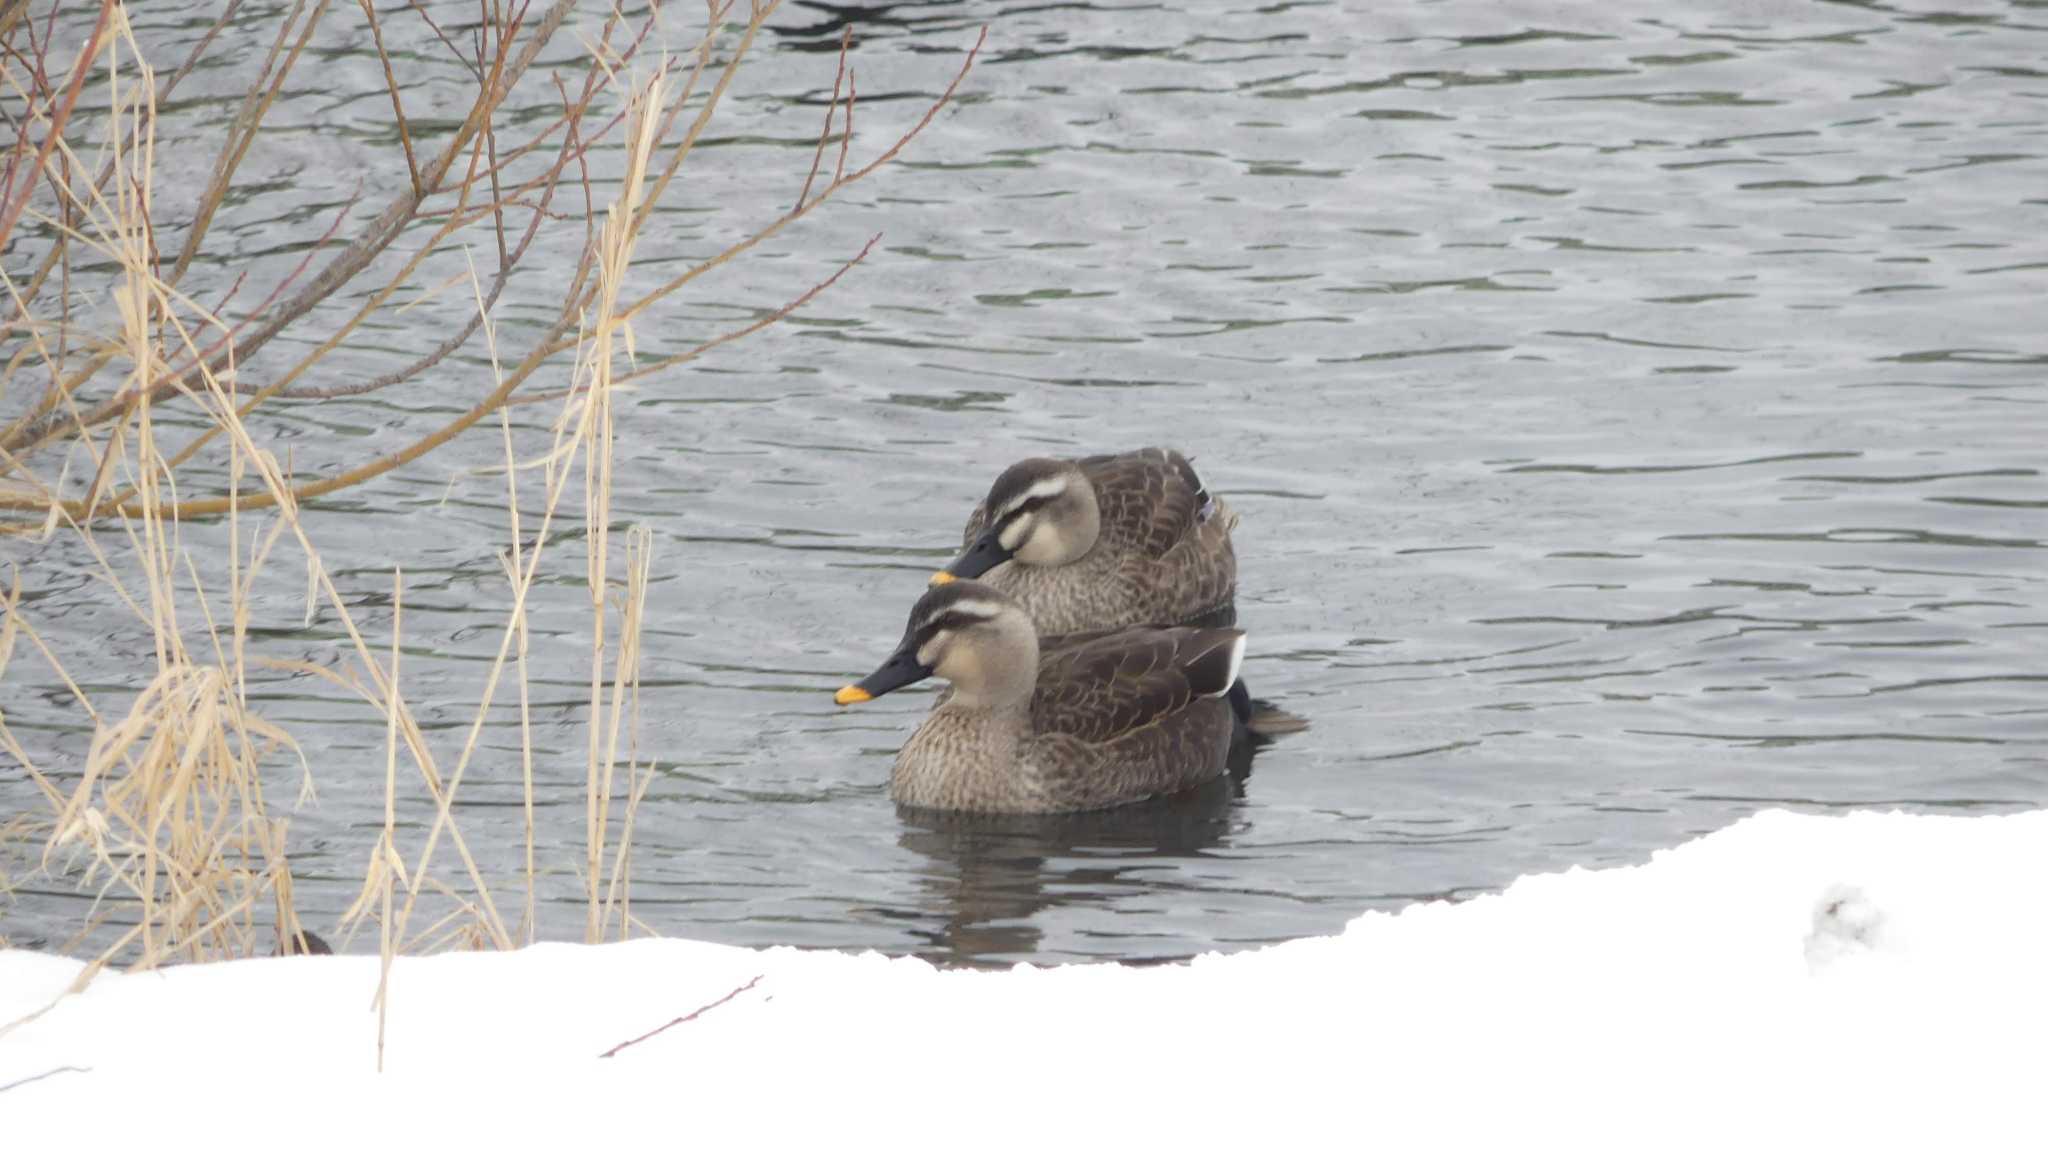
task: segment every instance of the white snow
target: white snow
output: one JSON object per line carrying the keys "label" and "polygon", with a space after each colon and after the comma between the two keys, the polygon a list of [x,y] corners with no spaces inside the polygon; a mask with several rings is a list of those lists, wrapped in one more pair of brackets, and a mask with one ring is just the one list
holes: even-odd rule
{"label": "white snow", "polygon": [[[400,959],[394,970],[385,1073],[375,1072],[375,957],[285,957],[103,977],[0,1038],[0,1140],[12,1146],[111,1145],[129,1135],[180,1144],[365,1145],[364,1139],[434,1135],[517,1145],[658,1138],[663,1142],[1058,1145],[1846,1145],[2037,1145],[2048,1136],[2048,898],[2048,811],[1997,817],[1763,814],[1632,867],[1523,878],[1501,895],[1360,916],[1341,934],[1167,967],[1074,966],[994,972],[939,971],[918,960],[659,940]],[[58,1000],[79,964],[30,952],[0,952],[0,1025]],[[605,1060],[599,1054],[760,977],[750,991]]]}

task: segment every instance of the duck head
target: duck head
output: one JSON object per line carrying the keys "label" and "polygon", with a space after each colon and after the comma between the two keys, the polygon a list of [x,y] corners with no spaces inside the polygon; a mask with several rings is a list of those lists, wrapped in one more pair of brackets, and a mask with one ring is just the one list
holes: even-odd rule
{"label": "duck head", "polygon": [[935,587],[957,579],[973,579],[1010,560],[1036,566],[1058,566],[1078,560],[1094,546],[1100,531],[1100,513],[1093,485],[1075,461],[1036,457],[1013,464],[996,479],[983,503],[987,511],[986,529],[956,559],[930,580]]}
{"label": "duck head", "polygon": [[953,704],[979,706],[1028,701],[1036,680],[1039,649],[1031,619],[1015,601],[995,589],[971,580],[955,580],[927,591],[913,607],[903,640],[881,666],[858,682],[839,688],[834,701],[841,705],[860,703],[933,676],[953,684]]}

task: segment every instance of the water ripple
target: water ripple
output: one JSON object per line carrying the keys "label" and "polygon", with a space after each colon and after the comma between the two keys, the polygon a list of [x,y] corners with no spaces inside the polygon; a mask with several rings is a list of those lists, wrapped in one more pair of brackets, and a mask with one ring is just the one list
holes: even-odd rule
{"label": "water ripple", "polygon": [[[959,962],[1171,957],[1333,929],[1361,909],[1495,889],[1521,872],[1632,861],[1767,805],[2000,810],[2046,802],[2042,426],[2048,153],[2039,42],[2024,6],[1955,13],[1827,4],[1756,13],[1633,2],[1526,13],[1473,4],[1031,5],[941,0],[913,5],[786,7],[644,237],[632,274],[665,278],[773,218],[800,187],[842,27],[856,32],[860,158],[905,127],[984,21],[990,53],[907,157],[636,327],[663,354],[772,313],[883,233],[868,260],[782,325],[640,382],[620,414],[618,515],[656,532],[640,743],[660,772],[637,827],[636,913],[664,932],[743,943],[877,948]],[[1161,442],[1184,446],[1235,508],[1249,683],[1312,724],[1262,753],[1242,788],[1109,817],[997,833],[900,817],[885,800],[887,761],[926,703],[921,695],[848,716],[825,693],[895,641],[905,609],[1003,462]],[[502,635],[502,445],[492,433],[312,511],[307,520],[366,627],[388,627],[390,564],[408,567],[408,689],[436,737],[458,737]],[[199,298],[261,298],[346,203],[330,173],[364,173],[355,225],[403,183],[377,56],[359,22],[329,17],[315,35],[320,85],[285,91],[184,288]],[[304,676],[268,673],[251,684],[315,762],[324,802],[293,815],[302,910],[329,920],[354,896],[381,818],[382,719]],[[579,842],[586,618],[580,526],[557,537],[565,563],[529,601],[542,835]],[[306,474],[404,444],[490,388],[489,357],[453,356],[429,379],[356,401],[279,407],[255,432]],[[151,656],[85,554],[60,544],[22,565],[23,607],[95,692],[134,691]],[[241,95],[263,20],[226,29],[234,52],[190,75],[159,128],[158,245],[169,253]],[[516,707],[499,698],[465,790],[471,846],[491,859],[518,855]],[[339,667],[345,637],[324,614],[306,623],[303,571],[274,572],[256,586],[246,639],[253,655]],[[66,689],[20,651],[8,666],[7,723],[40,763],[67,764],[93,728]],[[475,82],[410,19],[385,24],[420,139],[453,130]],[[546,228],[497,307],[501,340],[516,343],[549,318],[585,241],[577,220]],[[469,316],[465,292],[422,298],[328,361],[333,383],[390,369]],[[66,892],[24,887],[7,913],[12,940],[67,937],[77,917]],[[188,46],[207,24],[199,4],[131,5],[144,46]],[[520,452],[548,449],[552,408],[511,413]],[[574,876],[547,876],[537,898],[579,923]],[[422,282],[459,281],[467,259],[455,245],[428,260]],[[619,156],[592,155],[594,192],[617,191]],[[198,421],[166,404],[160,434],[192,435]],[[260,377],[293,355],[284,343],[242,367]],[[0,804],[41,802],[0,771]],[[195,491],[226,482],[203,467],[177,477]],[[548,115],[551,91],[509,121]]]}

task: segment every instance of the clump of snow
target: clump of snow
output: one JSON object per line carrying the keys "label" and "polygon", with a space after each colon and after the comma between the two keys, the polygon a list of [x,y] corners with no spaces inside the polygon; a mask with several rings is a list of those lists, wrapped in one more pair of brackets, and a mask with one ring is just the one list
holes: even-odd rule
{"label": "clump of snow", "polygon": [[1879,935],[1885,924],[1885,913],[1858,887],[1842,883],[1823,893],[1814,906],[1811,929],[1805,941],[1804,949],[1810,970],[1817,972],[1834,961],[1850,955],[1869,952],[1882,944]]}
{"label": "clump of snow", "polygon": [[[1468,1145],[1480,1140],[1640,1146],[1818,1143],[1996,1145],[2037,1141],[2048,1003],[2048,812],[1970,819],[1870,813],[1834,818],[1768,812],[1629,868],[1528,877],[1497,896],[1362,915],[1341,934],[1173,966],[940,971],[919,960],[660,940],[401,959],[394,968],[385,1073],[375,1072],[377,960],[365,956],[279,958],[109,976],[0,1036],[0,1125],[19,1146],[199,1132],[210,1142],[354,1143],[395,1134],[541,1140],[658,1137],[1096,1145],[1117,1141]],[[0,952],[0,1025],[49,1004],[80,969],[69,959]],[[721,1004],[602,1059],[600,1054],[723,998]]]}

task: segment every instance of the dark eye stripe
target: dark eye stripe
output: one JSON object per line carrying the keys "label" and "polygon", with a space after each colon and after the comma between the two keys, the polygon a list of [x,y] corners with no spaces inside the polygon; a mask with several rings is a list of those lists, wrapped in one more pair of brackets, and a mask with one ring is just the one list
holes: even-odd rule
{"label": "dark eye stripe", "polygon": [[1032,499],[1005,513],[997,520],[996,527],[999,531],[1006,527],[1017,519],[1029,513],[1035,512],[1050,503],[1054,496],[1043,496]]}
{"label": "dark eye stripe", "polygon": [[964,612],[949,611],[922,622],[917,628],[914,635],[916,645],[921,647],[942,631],[959,631],[993,621],[990,617]]}

